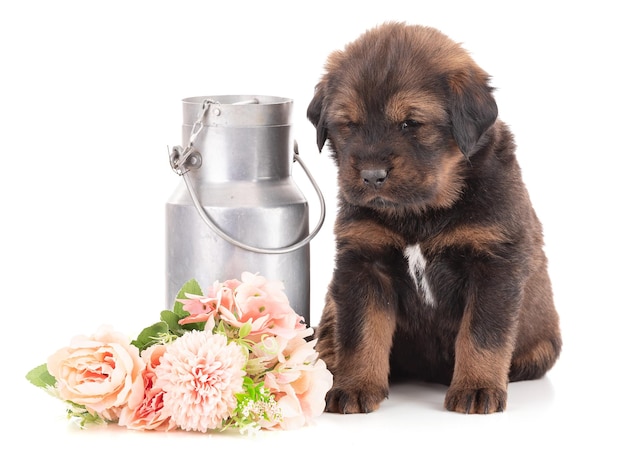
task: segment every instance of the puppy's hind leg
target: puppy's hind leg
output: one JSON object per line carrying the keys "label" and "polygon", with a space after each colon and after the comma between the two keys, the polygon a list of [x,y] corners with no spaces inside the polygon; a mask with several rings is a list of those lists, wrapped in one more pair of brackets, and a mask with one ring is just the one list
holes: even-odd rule
{"label": "puppy's hind leg", "polygon": [[555,335],[551,338],[547,338],[538,342],[531,348],[525,351],[517,350],[513,357],[509,374],[509,381],[512,382],[526,380],[533,380],[543,377],[548,370],[554,365],[559,355],[561,347],[561,340],[560,335]]}
{"label": "puppy's hind leg", "polygon": [[516,348],[513,354],[509,375],[509,381],[529,380],[541,378],[548,370],[552,368],[559,356],[562,344],[559,322],[559,317],[554,306],[551,287],[544,261],[544,269],[537,269],[534,276],[527,283],[525,291],[525,304],[520,313],[520,325],[516,343]]}

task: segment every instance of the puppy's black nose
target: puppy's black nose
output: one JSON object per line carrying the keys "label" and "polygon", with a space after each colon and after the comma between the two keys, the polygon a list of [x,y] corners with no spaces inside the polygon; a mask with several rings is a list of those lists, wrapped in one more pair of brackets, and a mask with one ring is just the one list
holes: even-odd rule
{"label": "puppy's black nose", "polygon": [[363,180],[363,183],[369,186],[380,187],[384,183],[386,179],[388,174],[387,170],[383,169],[365,169],[360,172],[360,175]]}

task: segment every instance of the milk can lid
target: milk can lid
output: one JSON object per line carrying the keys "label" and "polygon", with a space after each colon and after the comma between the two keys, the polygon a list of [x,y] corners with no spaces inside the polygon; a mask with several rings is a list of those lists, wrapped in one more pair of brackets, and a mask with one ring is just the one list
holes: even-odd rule
{"label": "milk can lid", "polygon": [[293,104],[292,99],[282,97],[258,95],[217,95],[215,96],[203,96],[191,97],[183,99],[183,123],[187,125],[193,125],[198,119],[207,104],[211,104],[203,120],[204,125],[215,126],[235,127],[256,126],[277,126],[290,124]]}

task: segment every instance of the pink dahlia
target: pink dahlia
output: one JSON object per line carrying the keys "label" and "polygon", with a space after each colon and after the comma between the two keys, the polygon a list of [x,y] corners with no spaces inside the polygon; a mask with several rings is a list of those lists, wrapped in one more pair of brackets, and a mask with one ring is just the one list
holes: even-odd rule
{"label": "pink dahlia", "polygon": [[176,425],[184,430],[204,432],[221,427],[222,421],[230,417],[237,404],[235,394],[242,391],[245,364],[247,357],[242,348],[234,342],[228,343],[226,336],[209,332],[193,331],[185,334],[169,345],[161,358],[160,363],[155,369],[157,387],[163,390],[163,415],[169,416]]}

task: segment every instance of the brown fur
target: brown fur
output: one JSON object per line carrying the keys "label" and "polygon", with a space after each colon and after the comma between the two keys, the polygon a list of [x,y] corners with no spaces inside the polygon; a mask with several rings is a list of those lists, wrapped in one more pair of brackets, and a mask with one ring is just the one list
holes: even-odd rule
{"label": "brown fur", "polygon": [[[327,142],[338,169],[338,213],[335,226],[336,264],[322,317],[316,333],[318,351],[334,375],[334,385],[327,397],[327,411],[347,413],[368,412],[377,409],[388,393],[390,379],[407,376],[450,385],[444,403],[447,410],[471,413],[488,413],[505,410],[508,382],[542,377],[554,364],[561,350],[559,319],[553,303],[541,228],[521,178],[513,138],[507,126],[497,118],[497,108],[487,75],[460,46],[434,29],[389,22],[367,32],[343,50],[332,53],[308,110],[308,117],[316,127],[319,150]],[[410,273],[408,259],[420,267]]]}

